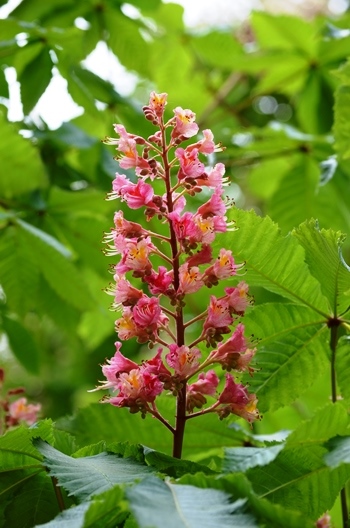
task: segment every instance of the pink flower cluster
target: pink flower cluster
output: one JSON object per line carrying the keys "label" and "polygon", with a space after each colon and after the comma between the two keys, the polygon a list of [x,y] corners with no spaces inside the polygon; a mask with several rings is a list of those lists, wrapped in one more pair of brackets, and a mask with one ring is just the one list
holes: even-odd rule
{"label": "pink flower cluster", "polygon": [[[119,166],[123,169],[135,168],[136,182],[130,181],[126,175],[117,173],[108,200],[118,199],[132,210],[143,208],[147,222],[155,218],[165,226],[157,233],[140,224],[125,219],[122,210],[115,212],[113,229],[106,235],[107,255],[116,255],[120,258],[114,268],[114,282],[107,291],[114,297],[113,307],[121,313],[116,322],[117,341],[115,355],[101,368],[106,380],[96,389],[110,389],[111,395],[103,400],[119,407],[127,407],[133,412],[149,413],[164,422],[156,406],[156,399],[164,390],[186,400],[186,418],[209,412],[215,412],[222,418],[232,413],[251,422],[258,418],[257,399],[243,384],[236,381],[230,371],[254,373],[250,363],[256,351],[244,336],[244,326],[240,320],[249,304],[248,285],[243,281],[221,289],[220,282],[234,278],[244,265],[236,263],[232,251],[222,248],[214,257],[212,245],[218,234],[234,230],[227,220],[226,213],[231,204],[224,198],[225,168],[221,162],[208,169],[202,157],[224,149],[219,144],[215,144],[212,132],[204,129],[202,140],[179,147],[199,132],[194,113],[190,110],[177,107],[168,121],[163,121],[168,94],[152,92],[148,105],[143,108],[145,117],[158,127],[158,131],[147,139],[128,133],[120,123],[114,127],[119,138],[106,138],[105,143],[117,146]],[[148,342],[151,349],[158,344],[157,355],[138,364],[121,354],[121,342],[133,338],[140,343]],[[208,295],[208,305],[205,311],[189,320],[185,312],[187,296],[208,288],[220,291],[219,295]],[[186,207],[188,200],[200,192],[208,197],[193,213]],[[199,325],[198,336],[189,343],[187,337]],[[219,387],[221,370],[226,370],[221,391]],[[205,407],[209,396],[213,402]],[[208,348],[213,349],[208,353],[203,352]]]}

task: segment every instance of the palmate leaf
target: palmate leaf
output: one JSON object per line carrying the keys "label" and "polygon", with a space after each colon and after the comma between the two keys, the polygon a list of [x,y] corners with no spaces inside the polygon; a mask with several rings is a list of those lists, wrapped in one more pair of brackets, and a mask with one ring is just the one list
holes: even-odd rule
{"label": "palmate leaf", "polygon": [[329,301],[334,316],[340,314],[349,307],[350,301],[349,294],[345,295],[350,289],[350,269],[345,263],[342,257],[341,250],[341,246],[346,236],[332,230],[319,229],[316,220],[310,220],[300,225],[293,233],[305,250],[306,256],[306,261],[313,276],[320,282],[322,291]]}
{"label": "palmate leaf", "polygon": [[212,526],[246,528],[254,528],[258,526],[253,516],[240,512],[241,500],[234,503],[230,502],[230,495],[222,491],[213,489],[203,489],[188,485],[181,485],[165,482],[155,477],[149,477],[142,482],[126,490],[126,495],[129,500],[130,507],[137,520],[139,528],[162,528],[166,526],[170,528],[212,528]]}
{"label": "palmate leaf", "polygon": [[97,455],[80,458],[73,458],[64,454],[40,440],[34,441],[36,447],[44,457],[45,465],[50,469],[50,474],[56,477],[60,485],[67,489],[70,495],[74,495],[81,500],[85,500],[94,495],[110,489],[116,485],[134,482],[135,480],[144,478],[148,475],[153,472],[150,468],[131,459],[118,458],[118,456],[106,453],[101,453]]}
{"label": "palmate leaf", "polygon": [[257,369],[253,377],[246,376],[245,380],[249,383],[251,392],[255,392],[259,400],[259,410],[263,412],[276,409],[281,406],[291,403],[307,388],[312,385],[317,378],[329,364],[328,355],[328,329],[321,317],[310,308],[297,305],[282,303],[270,303],[257,306],[245,315],[244,322],[247,335],[252,334],[258,339],[258,350],[255,358]]}
{"label": "palmate leaf", "polygon": [[269,217],[262,218],[257,216],[253,211],[245,211],[234,208],[230,212],[230,220],[234,220],[239,229],[234,234],[228,233],[220,237],[220,246],[232,249],[234,255],[237,260],[245,261],[247,268],[247,281],[252,285],[258,285],[300,304],[305,304],[326,318],[329,308],[327,300],[321,291],[320,284],[311,274],[304,260],[305,256],[303,248],[299,245],[296,239],[289,235],[285,237],[282,236],[277,225],[273,223]]}

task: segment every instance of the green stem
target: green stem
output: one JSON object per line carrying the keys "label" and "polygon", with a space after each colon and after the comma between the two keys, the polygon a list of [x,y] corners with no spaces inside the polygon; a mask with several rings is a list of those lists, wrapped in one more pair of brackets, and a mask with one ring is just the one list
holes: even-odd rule
{"label": "green stem", "polygon": [[[336,375],[336,351],[338,339],[338,331],[340,320],[336,318],[329,320],[328,325],[330,328],[331,335],[330,338],[331,360],[331,389],[332,401],[334,404],[337,400]],[[343,528],[350,528],[349,523],[349,515],[347,503],[346,488],[344,487],[340,493],[340,497],[342,517],[342,524]]]}

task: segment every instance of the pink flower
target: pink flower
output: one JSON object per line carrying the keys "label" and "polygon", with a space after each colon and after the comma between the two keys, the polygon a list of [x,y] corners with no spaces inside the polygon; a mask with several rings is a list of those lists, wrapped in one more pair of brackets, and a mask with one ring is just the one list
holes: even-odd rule
{"label": "pink flower", "polygon": [[158,378],[141,368],[135,368],[129,372],[120,374],[118,381],[119,394],[117,396],[109,398],[109,403],[118,407],[129,407],[131,412],[136,412],[141,411],[144,415],[148,408],[148,403],[153,403],[155,399],[163,390],[163,384]]}
{"label": "pink flower", "polygon": [[150,109],[154,112],[157,117],[162,117],[164,112],[165,105],[167,104],[167,93],[162,93],[158,94],[153,91],[152,91],[150,95],[149,106]]}
{"label": "pink flower", "polygon": [[196,115],[191,110],[187,109],[184,110],[180,107],[176,107],[174,111],[175,115],[175,126],[172,132],[172,138],[178,138],[179,136],[183,136],[188,139],[198,133],[199,128],[195,121]]}
{"label": "pink flower", "polygon": [[239,315],[243,315],[247,307],[250,303],[248,296],[248,292],[249,288],[248,284],[242,281],[235,287],[224,288],[231,311]]}
{"label": "pink flower", "polygon": [[142,369],[147,370],[151,374],[157,376],[159,380],[169,386],[164,388],[170,388],[170,384],[172,376],[170,372],[165,366],[162,359],[162,348],[159,348],[157,353],[152,359],[145,361],[142,365]]}
{"label": "pink flower", "polygon": [[222,365],[223,369],[230,371],[232,369],[242,372],[247,371],[251,374],[255,370],[248,365],[256,353],[256,349],[248,349],[246,340],[244,336],[244,325],[240,323],[237,326],[232,336],[223,344],[219,344],[218,349],[211,352],[208,359],[209,359],[213,362],[217,362]]}
{"label": "pink flower", "polygon": [[222,185],[226,184],[227,179],[224,179],[223,177],[225,173],[225,166],[221,163],[217,163],[214,167],[209,174],[205,174],[195,180],[197,181],[197,185],[201,186],[205,186],[217,188],[218,187],[222,187]]}
{"label": "pink flower", "polygon": [[174,343],[169,345],[170,352],[166,355],[166,360],[169,366],[175,370],[175,375],[181,380],[190,377],[197,369],[199,365],[199,360],[201,353],[197,348],[190,348],[184,345],[179,347]]}
{"label": "pink flower", "polygon": [[178,240],[180,241],[192,238],[196,236],[197,232],[197,227],[194,221],[194,217],[192,213],[187,212],[182,216],[176,211],[172,211],[174,212],[168,214],[168,218],[170,218],[174,230]]}
{"label": "pink flower", "polygon": [[6,423],[9,427],[17,425],[22,422],[32,426],[38,419],[38,415],[41,410],[41,404],[27,404],[27,398],[23,397],[16,400],[8,405],[8,409],[6,417]]}
{"label": "pink flower", "polygon": [[202,274],[198,267],[189,267],[188,263],[185,263],[179,267],[179,283],[178,294],[183,295],[187,294],[194,293],[200,289],[204,284],[202,278]]}
{"label": "pink flower", "polygon": [[249,394],[245,386],[241,384],[236,384],[233,378],[230,374],[226,374],[226,380],[224,388],[218,399],[220,405],[216,410],[216,411],[222,419],[232,413],[245,419],[250,423],[259,418],[259,414],[256,407],[257,399],[255,394]]}
{"label": "pink flower", "polygon": [[115,343],[117,351],[114,356],[109,360],[107,360],[107,364],[102,366],[102,371],[107,380],[98,389],[104,389],[111,388],[116,389],[117,380],[120,374],[124,372],[128,373],[132,370],[139,367],[136,363],[123,356],[120,351],[121,345],[120,341]]}
{"label": "pink flower", "polygon": [[200,176],[204,173],[205,167],[203,163],[198,159],[198,149],[187,150],[189,149],[178,148],[175,152],[175,156],[179,159],[180,163],[180,167],[179,176],[178,176],[180,180],[186,177],[196,178]]}
{"label": "pink flower", "polygon": [[125,155],[118,159],[120,167],[124,169],[128,169],[134,167],[138,167],[141,169],[151,170],[150,169],[149,163],[143,158],[139,156],[136,147],[136,142],[133,135],[127,133],[124,126],[118,124],[114,125],[115,131],[120,135],[120,139],[117,140],[118,150]]}
{"label": "pink flower", "polygon": [[150,238],[147,237],[138,241],[134,240],[127,240],[123,248],[121,261],[116,265],[115,270],[117,274],[123,274],[128,271],[141,272],[142,275],[148,272],[152,267],[148,257],[151,252],[156,248],[152,243]]}
{"label": "pink flower", "polygon": [[233,323],[228,304],[224,299],[218,299],[213,295],[211,295],[210,300],[210,304],[208,310],[208,314],[203,326],[203,330],[208,330],[211,328],[217,329],[226,328]]}
{"label": "pink flower", "polygon": [[134,320],[132,311],[130,307],[123,308],[122,316],[116,321],[115,326],[119,339],[123,340],[127,340],[137,336],[138,334],[138,329],[136,325]]}
{"label": "pink flower", "polygon": [[225,279],[235,275],[236,274],[236,270],[242,267],[241,265],[236,265],[233,257],[232,256],[232,251],[221,248],[219,255],[213,265],[206,269],[205,274],[205,282],[207,285],[214,284],[219,280]]}
{"label": "pink flower", "polygon": [[215,145],[214,140],[213,142],[214,137],[212,132],[210,129],[206,129],[202,131],[204,138],[196,143],[193,144],[188,146],[187,148],[190,149],[196,148],[200,152],[204,154],[210,154],[224,150],[220,144]]}
{"label": "pink flower", "polygon": [[168,271],[164,266],[159,266],[157,274],[152,268],[150,275],[146,275],[143,279],[147,282],[150,292],[154,295],[163,294],[168,295],[171,291],[170,285],[171,287],[173,280],[173,270]]}
{"label": "pink flower", "polygon": [[215,394],[217,387],[219,383],[219,379],[213,370],[211,370],[206,373],[201,373],[198,377],[198,381],[192,384],[187,386],[187,392],[186,407],[188,412],[193,412],[194,408],[202,408],[207,401],[204,395],[209,395],[213,396]]}
{"label": "pink flower", "polygon": [[117,211],[114,216],[115,231],[118,235],[122,235],[127,238],[137,238],[144,235],[149,234],[139,223],[131,222],[125,219],[122,211]]}
{"label": "pink flower", "polygon": [[123,187],[121,190],[122,197],[124,201],[126,201],[128,206],[132,209],[137,209],[143,206],[147,206],[152,201],[154,194],[153,189],[151,185],[146,183],[142,180],[138,180],[137,184],[131,183],[130,181],[129,185]]}
{"label": "pink flower", "polygon": [[114,278],[116,282],[114,293],[115,297],[114,302],[115,300],[115,305],[123,304],[125,306],[132,306],[141,298],[143,294],[142,290],[137,289],[131,285],[131,283],[123,277],[115,273]]}
{"label": "pink flower", "polygon": [[187,259],[186,262],[188,263],[189,267],[196,266],[202,264],[207,264],[211,262],[212,260],[212,250],[210,245],[205,244],[204,243],[199,251],[198,251]]}
{"label": "pink flower", "polygon": [[208,201],[198,208],[197,214],[200,214],[203,218],[207,218],[209,216],[223,216],[226,211],[226,206],[221,196],[222,194],[222,187],[217,187],[212,195]]}
{"label": "pink flower", "polygon": [[133,308],[133,314],[134,320],[136,325],[143,328],[156,326],[159,324],[161,313],[161,308],[157,297],[150,297],[143,295],[136,304]]}
{"label": "pink flower", "polygon": [[320,517],[316,523],[316,528],[332,528],[332,523],[331,516],[328,514],[326,513]]}

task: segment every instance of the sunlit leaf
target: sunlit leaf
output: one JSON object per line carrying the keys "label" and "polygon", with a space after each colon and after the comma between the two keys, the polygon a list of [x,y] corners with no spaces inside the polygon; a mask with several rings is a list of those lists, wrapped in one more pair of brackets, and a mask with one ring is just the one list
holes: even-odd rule
{"label": "sunlit leaf", "polygon": [[105,453],[101,453],[97,455],[80,458],[73,458],[62,453],[39,439],[34,444],[44,457],[45,465],[50,469],[50,474],[56,477],[60,485],[67,489],[71,495],[78,497],[83,500],[109,489],[118,484],[130,483],[143,478],[152,473],[151,469],[131,459],[124,459],[112,454]]}
{"label": "sunlit leaf", "polygon": [[211,489],[201,489],[193,486],[173,484],[169,482],[164,482],[154,477],[150,477],[125,492],[129,500],[130,507],[138,522],[140,528],[145,528],[151,525],[156,528],[163,528],[165,524],[170,528],[212,528],[213,524],[222,527],[253,528],[258,526],[251,515],[239,512],[243,502],[230,503],[230,496],[222,491]]}

